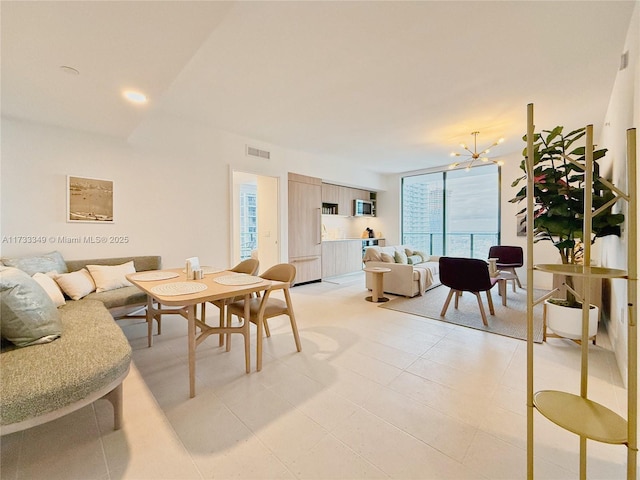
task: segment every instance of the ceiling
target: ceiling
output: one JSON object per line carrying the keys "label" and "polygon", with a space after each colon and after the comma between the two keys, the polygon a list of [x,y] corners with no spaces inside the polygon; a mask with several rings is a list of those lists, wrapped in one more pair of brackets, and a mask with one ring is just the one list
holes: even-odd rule
{"label": "ceiling", "polygon": [[[1,115],[98,133],[127,139],[155,116],[165,115],[246,136],[261,142],[361,163],[378,172],[398,172],[449,164],[448,154],[462,142],[472,143],[471,131],[479,130],[478,147],[482,148],[502,136],[508,140],[493,152],[496,156],[521,151],[526,122],[526,103],[535,103],[538,128],[550,128],[558,124],[576,128],[593,122],[597,135],[603,123],[635,1],[515,1],[331,2],[327,1],[267,2],[161,1],[109,2],[1,1]],[[151,100],[144,107],[126,103],[121,94],[125,88],[142,89]],[[79,70],[79,76],[63,72],[62,64]]]}

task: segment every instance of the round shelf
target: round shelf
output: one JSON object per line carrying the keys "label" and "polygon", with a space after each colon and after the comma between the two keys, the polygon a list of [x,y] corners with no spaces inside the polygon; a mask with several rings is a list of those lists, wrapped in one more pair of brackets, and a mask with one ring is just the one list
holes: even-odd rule
{"label": "round shelf", "polygon": [[587,267],[583,265],[559,264],[539,264],[534,266],[535,269],[541,271],[558,274],[562,274],[571,276],[584,277],[588,276],[602,278],[627,278],[627,272],[623,270],[595,266]]}
{"label": "round shelf", "polygon": [[574,433],[600,442],[612,444],[625,444],[627,440],[627,422],[619,415],[600,404],[573,394],[559,391],[546,390],[537,392],[534,396],[534,404],[541,414],[554,423]]}

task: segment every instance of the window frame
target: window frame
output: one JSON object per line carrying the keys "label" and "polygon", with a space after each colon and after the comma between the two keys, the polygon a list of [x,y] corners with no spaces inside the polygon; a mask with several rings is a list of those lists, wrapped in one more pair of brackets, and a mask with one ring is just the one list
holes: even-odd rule
{"label": "window frame", "polygon": [[[424,170],[403,174],[400,178],[400,239],[404,245],[405,234],[410,234],[410,232],[405,232],[405,214],[404,210],[405,194],[405,180],[412,177],[441,174],[442,176],[442,186],[443,190],[442,207],[443,211],[442,216],[442,255],[447,255],[447,174],[450,172],[463,170],[463,168],[452,169],[446,168],[438,168],[434,169]],[[496,233],[498,246],[501,242],[502,192],[502,167],[493,163],[488,165],[479,165],[472,168],[481,168],[492,167],[496,168],[497,180],[497,229]],[[434,255],[432,250],[433,240],[427,244],[429,245],[429,254]],[[471,240],[469,255],[473,254],[473,239]]]}

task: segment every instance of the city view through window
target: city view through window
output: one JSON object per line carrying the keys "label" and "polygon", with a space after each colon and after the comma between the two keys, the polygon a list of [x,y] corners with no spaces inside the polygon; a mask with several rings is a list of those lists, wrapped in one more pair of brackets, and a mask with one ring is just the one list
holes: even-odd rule
{"label": "city view through window", "polygon": [[257,189],[255,184],[242,184],[240,190],[240,259],[243,260],[251,257],[252,252],[257,249]]}
{"label": "city view through window", "polygon": [[440,255],[486,259],[491,245],[499,245],[499,167],[493,164],[473,168],[469,171],[461,170],[454,170],[404,177],[402,183],[402,238],[403,244],[432,255]]}

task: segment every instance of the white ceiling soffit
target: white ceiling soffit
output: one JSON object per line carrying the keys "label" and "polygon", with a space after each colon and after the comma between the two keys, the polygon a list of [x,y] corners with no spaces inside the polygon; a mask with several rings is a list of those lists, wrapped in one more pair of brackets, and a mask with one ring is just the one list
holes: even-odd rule
{"label": "white ceiling soffit", "polygon": [[[222,20],[230,5],[226,3],[178,1],[1,1],[1,15],[2,115],[27,119],[114,136],[126,137],[157,104],[160,97],[214,28],[216,20]],[[140,90],[148,96],[149,103],[143,106],[129,103],[121,96],[125,89]],[[70,75],[59,68],[64,65],[78,69],[79,75]]]}
{"label": "white ceiling soffit", "polygon": [[[379,172],[395,172],[448,164],[448,155],[461,142],[472,142],[471,131],[481,131],[477,141],[481,148],[500,137],[508,138],[495,155],[521,151],[527,103],[536,103],[536,123],[540,129],[564,124],[571,128],[594,122],[597,133],[603,122],[635,1],[564,1],[285,2],[2,2],[2,114],[127,137],[136,126],[161,114],[236,133],[264,143],[357,161]],[[120,99],[120,88],[131,85],[144,90],[151,98],[150,107],[136,108]],[[65,63],[82,71],[76,78],[56,70]]]}

